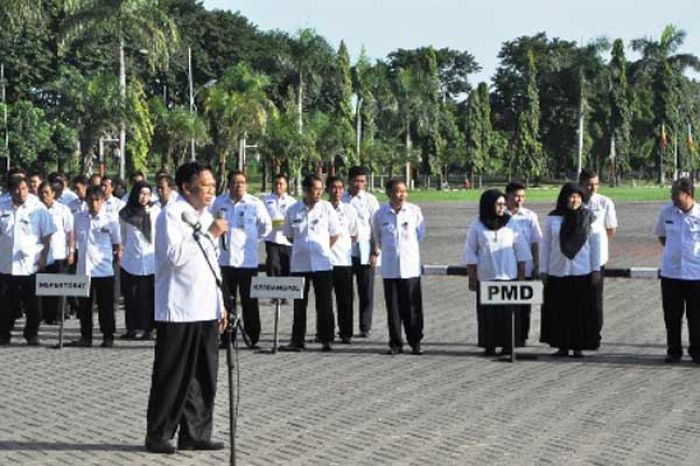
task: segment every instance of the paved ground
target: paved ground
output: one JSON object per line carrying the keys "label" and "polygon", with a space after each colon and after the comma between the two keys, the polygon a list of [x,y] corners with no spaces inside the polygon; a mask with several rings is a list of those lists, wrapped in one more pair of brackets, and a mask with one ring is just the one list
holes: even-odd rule
{"label": "paved ground", "polygon": [[[547,356],[552,350],[538,343],[539,313],[535,311],[530,346],[523,351],[531,358],[511,364],[481,357],[475,343],[474,296],[468,292],[464,277],[429,277],[424,280],[425,356],[385,356],[386,330],[382,293],[379,285],[374,333],[369,340],[355,340],[351,346],[337,346],[332,354],[321,354],[312,343],[303,354],[240,352],[241,397],[238,442],[238,464],[349,465],[400,464],[431,465],[593,464],[598,465],[649,464],[700,464],[700,368],[686,361],[676,366],[663,365],[664,333],[657,281],[611,279],[606,282],[606,316],[602,350],[581,360],[554,360]],[[152,343],[119,343],[113,350],[28,348],[16,337],[12,346],[0,349],[0,464],[223,464],[228,454],[180,453],[171,457],[151,456],[142,450],[152,358]],[[621,227],[612,247],[611,266],[658,265],[660,250],[650,232],[659,209],[658,203],[630,203],[619,206]],[[423,206],[429,227],[423,253],[423,263],[457,263],[468,222],[475,214],[475,205],[432,204]],[[222,440],[228,437],[225,359],[222,352],[215,435]],[[264,345],[270,345],[273,307],[263,306]],[[286,308],[281,326],[287,339],[291,328],[291,308]],[[46,345],[56,342],[56,328],[48,327],[41,334]],[[537,204],[534,208],[543,216],[551,206]],[[76,321],[71,320],[68,334],[76,335]]]}

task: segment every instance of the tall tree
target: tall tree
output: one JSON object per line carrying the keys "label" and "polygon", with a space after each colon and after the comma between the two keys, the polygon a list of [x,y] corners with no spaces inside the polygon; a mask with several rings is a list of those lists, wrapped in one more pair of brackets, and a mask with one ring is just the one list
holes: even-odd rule
{"label": "tall tree", "polygon": [[[678,109],[679,105],[678,92],[683,72],[689,68],[700,71],[700,60],[696,55],[685,53],[676,53],[684,43],[686,32],[670,24],[664,29],[658,41],[650,38],[642,38],[633,40],[631,44],[633,49],[642,54],[641,65],[638,71],[650,76],[653,97],[654,125],[656,129],[657,141],[661,141],[661,129],[664,125],[672,138],[681,131],[682,126]],[[660,184],[664,182],[664,173],[666,168],[665,155],[665,150],[659,145],[656,158],[657,180]]]}
{"label": "tall tree", "polygon": [[[165,66],[169,60],[170,52],[179,40],[179,35],[174,21],[161,6],[159,0],[76,0],[71,2],[71,8],[62,26],[66,39],[71,40],[77,37],[106,32],[112,37],[118,64],[120,95],[122,106],[126,106],[127,96],[125,50],[127,46],[148,51],[147,58],[152,65]],[[126,137],[126,124],[121,123],[119,130],[121,156],[119,173],[122,179],[125,175]]]}
{"label": "tall tree", "polygon": [[522,176],[527,181],[540,175],[543,165],[543,149],[539,137],[539,130],[540,108],[537,81],[537,69],[535,63],[534,55],[531,51],[528,55],[528,65],[525,77],[527,85],[521,110],[518,116],[518,125],[515,137],[513,156],[511,160],[510,173]]}
{"label": "tall tree", "polygon": [[615,159],[611,161],[613,165],[613,170],[612,184],[616,184],[619,172],[631,169],[629,160],[630,148],[631,118],[630,101],[630,92],[627,74],[628,70],[627,62],[624,51],[624,45],[622,39],[617,38],[613,43],[610,62],[608,66],[610,119],[609,128],[611,135],[611,147],[615,148]]}
{"label": "tall tree", "polygon": [[473,178],[475,173],[483,173],[486,164],[486,160],[490,151],[492,136],[491,114],[488,85],[482,81],[473,92],[468,97],[463,126],[465,138],[466,164],[469,178],[473,186]]}

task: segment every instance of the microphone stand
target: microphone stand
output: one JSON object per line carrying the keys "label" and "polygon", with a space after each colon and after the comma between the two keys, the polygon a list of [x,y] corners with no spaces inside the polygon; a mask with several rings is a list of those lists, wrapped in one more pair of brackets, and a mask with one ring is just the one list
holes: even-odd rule
{"label": "microphone stand", "polygon": [[[238,411],[239,393],[236,388],[240,382],[240,375],[239,371],[240,367],[235,365],[238,360],[238,342],[236,336],[240,330],[245,338],[245,334],[241,326],[241,321],[235,309],[235,299],[232,306],[224,306],[227,313],[227,325],[224,332],[224,336],[226,343],[226,353],[228,378],[229,398],[229,409],[230,447],[230,466],[236,466],[236,442],[235,444]],[[193,231],[193,237],[198,245],[214,277],[217,286],[221,291],[224,298],[224,303],[230,302],[231,298],[230,292],[217,274],[200,240],[200,230],[195,228]],[[236,380],[234,385],[234,367],[236,370]],[[213,246],[216,247],[213,241],[207,236]]]}

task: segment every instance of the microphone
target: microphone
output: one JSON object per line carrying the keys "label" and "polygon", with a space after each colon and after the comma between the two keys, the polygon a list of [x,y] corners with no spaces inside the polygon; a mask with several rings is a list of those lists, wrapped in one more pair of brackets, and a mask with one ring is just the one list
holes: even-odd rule
{"label": "microphone", "polygon": [[[228,251],[228,244],[226,236],[226,232],[220,236],[220,245],[222,250],[224,251]],[[226,208],[222,208],[217,212],[216,217],[216,219],[226,219]]]}
{"label": "microphone", "polygon": [[183,211],[181,215],[181,220],[193,229],[193,233],[196,235],[200,232],[202,227],[200,222],[196,219],[192,213],[187,211]]}

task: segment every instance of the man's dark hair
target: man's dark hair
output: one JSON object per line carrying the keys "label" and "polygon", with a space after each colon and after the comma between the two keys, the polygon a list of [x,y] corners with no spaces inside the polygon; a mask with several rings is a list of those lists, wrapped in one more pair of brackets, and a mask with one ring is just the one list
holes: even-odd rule
{"label": "man's dark hair", "polygon": [[332,175],[327,177],[326,182],[326,188],[329,189],[334,183],[339,182],[344,185],[345,185],[343,180],[340,176]]}
{"label": "man's dark hair", "polygon": [[100,182],[101,182],[103,178],[100,174],[96,173],[93,173],[89,178],[90,184],[93,184],[94,180],[100,180]]}
{"label": "man's dark hair", "polygon": [[392,178],[387,181],[385,185],[385,191],[388,196],[390,195],[398,184],[405,184],[404,180]]}
{"label": "man's dark hair", "polygon": [[39,185],[38,190],[41,191],[45,188],[48,187],[58,196],[55,197],[59,197],[59,193],[62,193],[63,188],[63,184],[61,181],[55,180],[53,181],[44,181]]}
{"label": "man's dark hair", "polygon": [[276,180],[280,179],[284,179],[287,184],[289,184],[289,182],[288,178],[285,174],[281,173],[276,173],[278,174],[275,174],[273,179],[276,181]]}
{"label": "man's dark hair", "polygon": [[525,190],[526,186],[523,182],[519,181],[512,181],[507,184],[507,185],[505,189],[506,194],[510,194],[520,190]]}
{"label": "man's dark hair", "polygon": [[228,177],[227,179],[229,183],[231,182],[234,176],[243,176],[246,180],[247,182],[247,177],[245,173],[243,171],[236,169],[229,171]]}
{"label": "man's dark hair", "polygon": [[131,182],[133,183],[136,177],[139,177],[145,180],[146,178],[145,174],[142,171],[138,170],[132,173],[130,177]]}
{"label": "man's dark hair", "polygon": [[9,178],[8,185],[8,189],[9,191],[13,191],[19,187],[22,183],[24,183],[28,185],[28,181],[26,177],[22,175],[18,174],[15,174],[15,175]]}
{"label": "man's dark hair", "polygon": [[362,166],[352,166],[349,170],[348,175],[348,179],[352,180],[353,179],[358,176],[362,176],[363,175],[366,177],[370,176],[369,175],[369,171],[366,167]]}
{"label": "man's dark hair", "polygon": [[103,183],[107,181],[114,187],[115,185],[114,179],[110,176],[109,175],[105,175],[101,177],[101,183]]}
{"label": "man's dark hair", "polygon": [[598,175],[596,171],[591,169],[583,169],[580,174],[579,177],[579,183],[581,183],[589,181],[590,179],[598,177]]}
{"label": "man's dark hair", "polygon": [[29,178],[37,176],[38,177],[43,180],[47,179],[46,178],[45,174],[43,171],[39,170],[33,170],[29,173],[28,178]]}
{"label": "man's dark hair", "polygon": [[672,190],[676,190],[684,193],[694,198],[694,183],[689,179],[684,177],[676,180],[672,183]]}
{"label": "man's dark hair", "polygon": [[53,172],[48,175],[47,180],[52,183],[56,182],[57,181],[64,183],[66,179],[65,175],[59,172]]}
{"label": "man's dark hair", "polygon": [[175,189],[175,183],[171,176],[170,175],[166,173],[160,173],[156,178],[156,185],[160,183],[162,180],[166,180],[166,182],[171,189]]}
{"label": "man's dark hair", "polygon": [[94,185],[96,186],[91,186],[87,188],[86,195],[86,199],[92,198],[93,197],[97,197],[101,199],[105,199],[105,193],[102,187],[98,186]]}
{"label": "man's dark hair", "polygon": [[181,165],[176,171],[175,178],[175,182],[179,191],[184,194],[184,185],[190,183],[204,171],[211,171],[211,168],[196,161],[190,162]]}
{"label": "man's dark hair", "polygon": [[89,178],[86,176],[82,174],[74,176],[71,183],[76,184],[82,184],[87,186],[89,183]]}
{"label": "man's dark hair", "polygon": [[310,174],[305,177],[302,182],[302,187],[305,192],[309,191],[313,186],[314,182],[318,181],[319,182],[323,185],[323,180],[318,176],[314,174]]}

